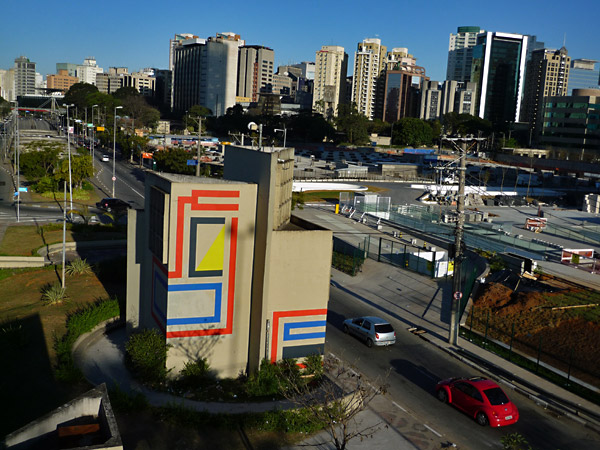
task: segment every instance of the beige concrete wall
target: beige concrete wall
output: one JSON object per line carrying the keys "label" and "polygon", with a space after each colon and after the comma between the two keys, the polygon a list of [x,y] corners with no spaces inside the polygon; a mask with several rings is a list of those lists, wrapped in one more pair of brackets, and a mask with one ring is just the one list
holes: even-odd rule
{"label": "beige concrete wall", "polygon": [[[332,246],[332,231],[312,231],[302,230],[300,231],[277,231],[270,234],[266,263],[261,338],[261,359],[266,356],[273,361],[288,357],[301,357],[322,348],[324,344],[325,325],[330,283]],[[269,321],[269,329],[267,332],[266,322]],[[268,349],[265,344],[268,340]]]}
{"label": "beige concrete wall", "polygon": [[182,181],[170,185],[170,203],[168,239],[168,279],[162,274],[160,267],[155,268],[153,276],[154,286],[166,282],[168,286],[165,311],[167,322],[166,331],[167,343],[172,346],[168,354],[167,367],[180,370],[187,361],[203,357],[207,358],[211,368],[223,377],[234,377],[247,370],[247,363],[255,224],[256,185],[251,184],[209,180],[199,180],[198,184]]}

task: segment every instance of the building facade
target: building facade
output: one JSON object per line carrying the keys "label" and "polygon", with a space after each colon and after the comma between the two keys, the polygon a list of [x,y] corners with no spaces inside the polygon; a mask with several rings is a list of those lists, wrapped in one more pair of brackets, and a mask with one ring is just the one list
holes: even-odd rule
{"label": "building facade", "polygon": [[465,114],[476,115],[475,110],[477,90],[477,84],[470,82],[460,82],[452,80],[446,80],[442,86],[442,95],[441,114],[443,115],[451,112],[455,112],[459,114]]}
{"label": "building facade", "polygon": [[521,121],[529,123],[530,130],[533,136],[537,136],[541,129],[541,111],[545,97],[566,96],[568,91],[570,60],[567,49],[563,47],[559,50],[543,49],[534,50],[531,54],[531,58],[527,64],[526,78],[523,101],[523,107],[521,113]]}
{"label": "building facade", "polygon": [[565,152],[561,159],[571,159],[595,162],[600,161],[600,89],[575,89],[572,96],[558,96],[544,98],[543,125],[542,134],[540,138],[540,143],[550,149],[559,149]]}
{"label": "building facade", "polygon": [[387,70],[385,74],[385,92],[383,110],[383,120],[387,122],[395,122],[405,117],[419,117],[420,98],[420,94],[423,82],[429,80],[425,73],[425,69],[419,66],[405,65],[397,65],[395,70]]}
{"label": "building facade", "polygon": [[441,115],[442,97],[443,99],[441,87],[437,81],[425,81],[422,83],[421,92],[419,118],[425,120],[435,120],[440,119]]}
{"label": "building facade", "polygon": [[225,115],[227,108],[235,106],[237,85],[238,61],[238,48],[244,45],[244,41],[239,36],[232,33],[220,33],[215,37],[204,39],[187,39],[179,46],[175,48],[173,78],[173,109],[182,113],[195,105],[205,106],[218,116]]}
{"label": "building facade", "polygon": [[66,70],[68,75],[73,77],[77,77],[77,64],[69,63],[56,63],[56,73],[58,74],[62,70]]}
{"label": "building facade", "polygon": [[102,73],[103,69],[99,67],[96,62],[95,58],[91,57],[87,57],[84,61],[82,65],[77,65],[77,75],[79,82],[91,84],[96,86],[96,77],[98,73]]}
{"label": "building facade", "polygon": [[477,36],[477,44],[473,50],[471,81],[477,83],[478,89],[476,112],[478,116],[497,125],[502,125],[520,120],[521,102],[523,94],[528,42],[528,36],[490,31]]}
{"label": "building facade", "polygon": [[378,85],[381,81],[381,76],[385,68],[387,48],[381,45],[381,39],[366,39],[359,43],[355,55],[354,68],[352,82],[351,101],[356,105],[358,112],[365,116],[371,120],[375,117],[376,97],[378,92]]}
{"label": "building facade", "polygon": [[314,87],[312,107],[315,111],[327,118],[333,117],[337,115],[337,110],[340,103],[344,103],[346,98],[346,84],[348,61],[348,56],[345,52],[343,47],[337,46],[323,46],[316,54]]}
{"label": "building facade", "polygon": [[47,76],[46,80],[48,89],[55,90],[65,93],[69,90],[71,86],[79,82],[78,78],[74,76],[70,76],[67,70],[61,69],[56,75],[52,74]]}
{"label": "building facade", "polygon": [[15,98],[19,96],[32,95],[36,95],[36,63],[32,62],[24,56],[21,56],[15,59],[14,70],[14,92]]}
{"label": "building facade", "polygon": [[169,345],[167,368],[182,369],[185,363],[204,357],[219,377],[236,377],[241,373],[251,373],[257,370],[262,360],[274,362],[286,358],[301,358],[315,353],[323,354],[324,346],[332,245],[332,232],[323,230],[306,230],[291,223],[291,199],[294,152],[291,148],[260,151],[251,148],[228,146],[225,151],[225,171],[223,179],[152,173],[147,178],[144,210],[130,210],[128,221],[128,269],[126,318],[130,329],[153,328],[160,331]]}
{"label": "building facade", "polygon": [[449,44],[446,80],[452,80],[462,82],[467,82],[471,81],[471,70],[473,55],[473,49],[477,43],[477,36],[485,31],[477,26],[462,26],[457,29],[457,34],[450,33]]}
{"label": "building facade", "polygon": [[571,61],[569,85],[568,95],[573,95],[573,89],[600,89],[600,71],[598,61],[589,59],[574,59]]}
{"label": "building facade", "polygon": [[14,89],[15,85],[14,80],[14,67],[8,70],[0,69],[0,96],[5,100],[10,102],[16,100],[15,92]]}
{"label": "building facade", "polygon": [[268,93],[273,92],[274,56],[274,51],[269,48],[261,46],[241,46],[239,50],[237,85],[237,96],[249,98],[253,101],[258,101],[258,93]]}

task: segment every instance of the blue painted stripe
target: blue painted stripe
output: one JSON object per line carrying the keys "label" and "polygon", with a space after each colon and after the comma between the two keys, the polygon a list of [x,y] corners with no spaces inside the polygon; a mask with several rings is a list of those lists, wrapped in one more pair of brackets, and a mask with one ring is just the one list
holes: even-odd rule
{"label": "blue painted stripe", "polygon": [[168,287],[169,292],[178,292],[198,290],[215,290],[215,307],[213,316],[196,317],[174,318],[169,318],[166,322],[167,326],[178,325],[188,325],[212,323],[219,323],[221,319],[222,289],[222,283],[208,283],[204,284],[194,284],[172,285]]}
{"label": "blue painted stripe", "polygon": [[303,328],[322,327],[326,327],[326,320],[316,321],[299,322],[285,323],[284,326],[283,341],[300,340],[320,338],[325,338],[325,331],[319,332],[306,333],[302,333],[290,334],[293,329]]}

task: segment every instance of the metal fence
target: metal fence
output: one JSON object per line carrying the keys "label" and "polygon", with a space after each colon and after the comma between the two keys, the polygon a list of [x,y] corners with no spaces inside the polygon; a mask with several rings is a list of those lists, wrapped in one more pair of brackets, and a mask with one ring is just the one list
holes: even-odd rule
{"label": "metal fence", "polygon": [[569,332],[569,340],[560,340],[555,330],[547,328],[545,332],[535,329],[524,330],[517,320],[507,321],[496,315],[488,309],[472,307],[463,327],[463,331],[468,331],[470,339],[478,341],[477,343],[485,347],[489,347],[493,344],[497,347],[496,352],[510,361],[520,357],[525,360],[525,366],[536,373],[543,369],[549,370],[569,380],[573,377],[600,388],[600,363],[597,358],[593,358],[578,342],[586,342],[585,327],[573,327]]}

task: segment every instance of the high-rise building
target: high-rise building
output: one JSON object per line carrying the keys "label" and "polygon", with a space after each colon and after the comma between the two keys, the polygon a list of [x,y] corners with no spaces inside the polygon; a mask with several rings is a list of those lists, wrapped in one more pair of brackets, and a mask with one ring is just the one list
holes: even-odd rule
{"label": "high-rise building", "polygon": [[545,97],[566,96],[569,81],[570,58],[568,55],[567,49],[563,47],[559,50],[543,49],[534,50],[531,54],[531,59],[528,61],[527,66],[523,102],[523,107],[521,113],[521,121],[529,123],[530,130],[537,136],[541,128],[541,110],[543,103]]}
{"label": "high-rise building", "polygon": [[442,91],[438,81],[423,81],[421,91],[420,111],[419,118],[426,120],[435,120],[440,118],[442,99]]}
{"label": "high-rise building", "polygon": [[56,63],[56,73],[59,74],[61,70],[63,70],[67,71],[67,75],[68,75],[72,77],[77,77],[77,64],[69,63]]}
{"label": "high-rise building", "polygon": [[478,35],[477,44],[473,49],[471,81],[477,83],[478,89],[476,112],[479,117],[486,119],[497,125],[504,125],[510,122],[518,121],[520,117],[521,101],[524,85],[525,70],[527,57],[528,37],[523,35],[489,31]]}
{"label": "high-rise building", "polygon": [[419,110],[420,94],[423,81],[430,81],[426,75],[424,67],[409,65],[397,65],[395,70],[387,70],[385,74],[385,91],[383,113],[383,120],[389,122],[395,122],[405,117],[419,117]]}
{"label": "high-rise building", "polygon": [[87,57],[82,65],[77,65],[77,75],[79,82],[91,84],[96,86],[96,75],[103,72],[102,68],[98,67],[95,58],[91,57]]}
{"label": "high-rise building", "polygon": [[387,48],[381,45],[381,39],[366,39],[358,44],[358,48],[355,53],[355,57],[353,77],[351,97],[351,101],[356,104],[358,112],[372,120],[374,117],[378,83],[381,81],[381,76],[385,67]]}
{"label": "high-rise building", "polygon": [[189,33],[182,33],[180,34],[175,34],[173,39],[170,39],[169,52],[169,70],[173,71],[175,49],[181,46],[185,40],[192,39],[196,39],[199,37]]}
{"label": "high-rise building", "polygon": [[600,105],[600,89],[575,89],[572,96],[552,96],[544,99],[543,126],[540,142],[547,148],[555,148],[565,153],[558,157],[565,159],[571,159],[596,162],[600,156]]}
{"label": "high-rise building", "polygon": [[16,98],[14,94],[14,69],[13,68],[6,70],[0,69],[0,97],[7,101],[14,101]]}
{"label": "high-rise building", "polygon": [[302,73],[301,74],[302,77],[308,80],[314,80],[315,74],[315,63],[311,62],[303,62],[296,64],[292,65],[292,67],[295,67],[301,69]]}
{"label": "high-rise building", "polygon": [[345,52],[343,47],[339,46],[322,46],[321,50],[316,52],[315,73],[313,100],[313,109],[320,113],[328,119],[337,115],[337,109],[340,103],[344,103],[346,96],[346,83],[348,60],[348,56]]}
{"label": "high-rise building", "polygon": [[460,82],[453,80],[446,80],[442,86],[442,96],[441,115],[453,112],[460,114],[466,114],[475,115],[475,107],[476,103],[477,87],[476,83],[468,82]]}
{"label": "high-rise building", "polygon": [[238,49],[246,43],[239,36],[233,33],[219,33],[214,37],[204,39],[194,38],[183,41],[181,45],[175,48],[173,78],[173,109],[180,112],[184,112],[194,105],[201,105],[211,110],[214,115],[218,116],[225,115],[227,108],[235,105],[236,99],[238,64]]}
{"label": "high-rise building", "polygon": [[600,71],[598,68],[598,61],[589,59],[572,59],[571,64],[569,82],[569,95],[572,95],[573,89],[600,89]]}
{"label": "high-rise building", "polygon": [[477,36],[485,31],[477,26],[462,26],[457,29],[457,34],[450,33],[447,69],[446,79],[462,82],[469,82],[471,75],[471,69],[473,54],[473,49],[477,43]]}
{"label": "high-rise building", "polygon": [[272,92],[274,67],[274,50],[263,46],[252,45],[239,47],[238,71],[237,82],[237,96],[249,98],[254,102],[258,100],[258,93],[268,93]]}
{"label": "high-rise building", "polygon": [[14,86],[15,96],[36,95],[36,63],[32,62],[24,56],[15,59],[14,72]]}
{"label": "high-rise building", "polygon": [[395,47],[386,55],[385,70],[396,70],[400,66],[416,66],[416,59],[413,55],[408,53],[408,49],[403,47]]}

